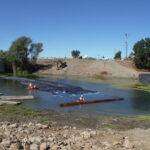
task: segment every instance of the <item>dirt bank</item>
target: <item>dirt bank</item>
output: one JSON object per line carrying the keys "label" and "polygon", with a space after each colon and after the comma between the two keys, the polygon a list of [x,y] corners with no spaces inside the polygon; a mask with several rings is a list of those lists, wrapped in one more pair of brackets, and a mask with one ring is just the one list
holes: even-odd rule
{"label": "dirt bank", "polygon": [[67,75],[77,75],[88,76],[99,75],[103,75],[111,77],[115,77],[130,78],[138,78],[139,72],[135,70],[132,66],[132,62],[128,61],[106,60],[95,60],[77,59],[64,59],[63,62],[64,60],[67,64],[67,67],[58,70],[57,68],[57,64],[56,61],[58,60],[44,59],[39,59],[38,62],[40,64],[44,64],[48,66],[44,69],[38,71],[38,73],[43,74],[48,74]]}
{"label": "dirt bank", "polygon": [[150,130],[145,130],[136,129],[124,132],[121,132],[110,129],[109,130],[103,129],[104,130],[92,129],[82,129],[68,126],[56,127],[54,123],[48,124],[36,124],[31,122],[29,123],[22,123],[24,124],[19,123],[11,124],[8,122],[4,123],[1,123],[0,129],[1,135],[0,148],[3,150],[51,150],[56,150],[60,149],[67,150],[149,150],[149,146],[150,146],[149,142]]}

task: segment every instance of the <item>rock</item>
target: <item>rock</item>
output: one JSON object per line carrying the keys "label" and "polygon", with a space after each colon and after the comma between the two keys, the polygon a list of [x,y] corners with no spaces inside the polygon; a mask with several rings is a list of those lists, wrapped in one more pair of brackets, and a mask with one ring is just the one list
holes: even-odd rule
{"label": "rock", "polygon": [[95,145],[93,145],[92,148],[92,150],[101,150],[103,149]]}
{"label": "rock", "polygon": [[49,142],[53,142],[55,139],[56,138],[50,137],[48,139]]}
{"label": "rock", "polygon": [[38,123],[39,124],[35,124],[35,128],[36,127],[40,129],[42,129],[42,124]]}
{"label": "rock", "polygon": [[17,128],[18,126],[18,124],[17,123],[9,125],[9,128]]}
{"label": "rock", "polygon": [[42,125],[42,129],[48,129],[49,127],[49,125]]}
{"label": "rock", "polygon": [[64,126],[63,129],[69,129],[69,126]]}
{"label": "rock", "polygon": [[101,141],[102,146],[107,147],[105,148],[110,148],[111,146],[111,144],[106,141],[102,142]]}
{"label": "rock", "polygon": [[4,133],[8,138],[11,134],[11,131],[6,130]]}
{"label": "rock", "polygon": [[113,129],[108,128],[107,130],[107,134],[108,133],[112,135],[116,133],[113,131],[111,130]]}
{"label": "rock", "polygon": [[75,142],[79,142],[83,140],[83,137],[81,136],[75,136],[74,139]]}
{"label": "rock", "polygon": [[62,135],[64,136],[62,137],[67,138],[67,135],[65,134]]}
{"label": "rock", "polygon": [[38,144],[42,142],[42,138],[39,136],[35,136],[37,137],[29,137],[29,141],[33,143],[37,143]]}
{"label": "rock", "polygon": [[40,147],[36,144],[31,144],[30,146],[30,150],[38,150],[39,148]]}
{"label": "rock", "polygon": [[74,130],[78,129],[74,126],[73,129]]}
{"label": "rock", "polygon": [[121,145],[121,142],[117,141],[114,141],[113,144],[113,146],[120,145]]}
{"label": "rock", "polygon": [[2,146],[9,147],[11,145],[11,141],[8,139],[3,139],[3,141],[1,143]]}
{"label": "rock", "polygon": [[29,127],[34,126],[34,125],[31,121],[28,125]]}
{"label": "rock", "polygon": [[30,150],[30,144],[28,143],[24,143],[23,146],[23,150]]}
{"label": "rock", "polygon": [[26,129],[19,131],[23,134],[25,134],[29,135],[30,133],[31,132],[27,129]]}
{"label": "rock", "polygon": [[47,143],[41,143],[40,148],[40,150],[46,150],[48,147]]}
{"label": "rock", "polygon": [[126,148],[133,148],[134,147],[132,143],[131,145],[131,142],[130,142],[128,137],[123,137],[123,141],[124,139],[122,146]]}
{"label": "rock", "polygon": [[10,150],[17,150],[23,148],[20,142],[16,142],[18,143],[12,143],[9,149]]}
{"label": "rock", "polygon": [[91,136],[90,132],[85,131],[80,134],[82,135],[84,139],[87,139],[91,137]]}
{"label": "rock", "polygon": [[90,132],[92,136],[94,136],[98,133],[96,131],[92,131]]}
{"label": "rock", "polygon": [[7,126],[9,126],[7,124],[3,124],[1,127],[2,129],[7,130]]}
{"label": "rock", "polygon": [[[22,128],[28,128],[28,124],[24,124],[23,123]],[[30,127],[30,122],[29,125]]]}

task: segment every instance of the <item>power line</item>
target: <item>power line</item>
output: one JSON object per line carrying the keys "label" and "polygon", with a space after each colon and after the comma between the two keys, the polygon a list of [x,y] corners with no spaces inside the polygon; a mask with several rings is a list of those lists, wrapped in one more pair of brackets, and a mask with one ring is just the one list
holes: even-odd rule
{"label": "power line", "polygon": [[128,40],[128,35],[129,34],[125,33],[125,46],[126,56],[127,59],[128,55],[128,43],[127,38]]}

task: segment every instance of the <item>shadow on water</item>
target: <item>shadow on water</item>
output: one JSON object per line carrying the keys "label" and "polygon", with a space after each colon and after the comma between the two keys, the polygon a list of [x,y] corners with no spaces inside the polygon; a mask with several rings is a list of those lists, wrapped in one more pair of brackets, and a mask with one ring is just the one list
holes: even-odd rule
{"label": "shadow on water", "polygon": [[[126,100],[120,101],[111,102],[103,103],[98,103],[92,104],[82,105],[67,107],[59,107],[59,104],[69,102],[73,102],[78,101],[79,98],[81,93],[79,92],[75,92],[68,93],[63,90],[46,91],[42,90],[25,90],[26,85],[28,84],[20,84],[20,82],[18,82],[10,80],[6,80],[0,79],[0,93],[4,93],[6,95],[34,95],[36,99],[32,100],[24,100],[22,105],[30,108],[41,109],[47,109],[45,110],[51,109],[68,112],[76,112],[87,113],[104,114],[122,116],[132,116],[142,114],[150,114],[150,106],[149,93],[135,90],[127,89],[116,88],[111,85],[111,84],[91,82],[78,80],[71,80],[55,78],[48,79],[44,79],[42,78],[41,80],[47,83],[51,83],[59,85],[65,84],[66,88],[68,84],[71,87],[78,87],[84,91],[84,96],[86,100],[95,100],[100,99],[115,98],[122,97]],[[94,91],[96,92],[91,92]]]}
{"label": "shadow on water", "polygon": [[145,112],[145,111],[148,112],[150,111],[150,99],[148,95],[147,96],[147,92],[140,92],[140,93],[139,95],[139,91],[133,90],[133,93],[131,99],[132,99],[131,104],[132,102],[132,107],[136,110],[138,111]]}

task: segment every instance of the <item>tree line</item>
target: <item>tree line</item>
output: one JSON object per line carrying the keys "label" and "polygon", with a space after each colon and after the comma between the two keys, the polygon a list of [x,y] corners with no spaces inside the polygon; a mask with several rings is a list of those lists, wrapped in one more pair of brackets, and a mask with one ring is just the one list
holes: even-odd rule
{"label": "tree line", "polygon": [[[27,74],[25,73],[30,73],[34,72],[37,68],[36,61],[38,57],[38,56],[43,50],[43,44],[41,43],[34,43],[30,37],[22,36],[13,41],[10,47],[7,51],[1,50],[0,51],[0,58],[3,58],[5,61],[6,67],[6,71],[9,72],[13,72],[13,75],[16,76],[18,72],[22,73]],[[144,69],[150,69],[150,38],[144,38],[146,39],[142,39],[134,44],[133,48],[133,52],[130,54],[128,58],[130,58],[132,57],[134,62],[137,67],[137,68]],[[78,50],[73,50],[72,49],[71,54],[73,58],[78,58],[82,59],[82,56],[80,56],[80,51]],[[121,51],[119,51],[115,53],[114,59],[121,59]]]}

